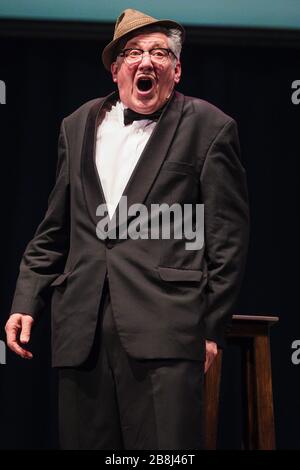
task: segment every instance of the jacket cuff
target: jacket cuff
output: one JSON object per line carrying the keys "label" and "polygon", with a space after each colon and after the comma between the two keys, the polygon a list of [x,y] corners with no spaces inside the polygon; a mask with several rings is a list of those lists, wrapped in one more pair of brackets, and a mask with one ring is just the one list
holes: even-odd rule
{"label": "jacket cuff", "polygon": [[40,299],[29,297],[22,296],[18,295],[15,295],[15,296],[12,303],[10,315],[14,313],[23,313],[29,315],[31,315],[35,320],[39,315],[40,311],[42,310],[44,306],[44,302]]}

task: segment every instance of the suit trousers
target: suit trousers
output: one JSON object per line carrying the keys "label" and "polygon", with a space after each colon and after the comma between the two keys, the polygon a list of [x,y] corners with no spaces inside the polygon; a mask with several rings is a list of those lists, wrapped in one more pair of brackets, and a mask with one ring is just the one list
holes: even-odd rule
{"label": "suit trousers", "polygon": [[137,359],[129,356],[121,343],[115,324],[110,297],[108,282],[106,282],[99,311],[99,317],[93,346],[90,355],[85,363],[75,368],[59,368],[59,412],[60,444],[62,449],[111,450],[119,450],[164,449],[168,450],[191,449],[196,450],[202,448],[202,418],[204,365],[203,361],[180,359]]}

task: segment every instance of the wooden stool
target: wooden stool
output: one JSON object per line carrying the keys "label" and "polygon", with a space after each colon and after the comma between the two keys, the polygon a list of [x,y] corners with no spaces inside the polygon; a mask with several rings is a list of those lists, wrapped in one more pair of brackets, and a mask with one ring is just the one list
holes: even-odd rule
{"label": "wooden stool", "polygon": [[[259,316],[233,315],[232,325],[227,337],[228,345],[233,344],[237,345],[241,348],[242,372],[243,432],[244,449],[251,449],[271,450],[275,449],[275,437],[273,403],[271,362],[269,329],[271,325],[278,321],[279,317],[269,316]],[[205,376],[205,406],[204,410],[205,449],[216,449],[218,425],[219,400],[222,364],[222,351],[219,351],[218,355]]]}

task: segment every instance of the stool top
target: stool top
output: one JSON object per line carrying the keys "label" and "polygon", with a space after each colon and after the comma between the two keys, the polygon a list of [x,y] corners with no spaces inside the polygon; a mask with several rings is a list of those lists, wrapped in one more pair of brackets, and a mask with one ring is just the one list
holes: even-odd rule
{"label": "stool top", "polygon": [[277,316],[254,315],[253,315],[233,315],[232,318],[234,322],[244,321],[247,322],[255,322],[268,323],[270,324],[275,323],[279,321],[279,317]]}

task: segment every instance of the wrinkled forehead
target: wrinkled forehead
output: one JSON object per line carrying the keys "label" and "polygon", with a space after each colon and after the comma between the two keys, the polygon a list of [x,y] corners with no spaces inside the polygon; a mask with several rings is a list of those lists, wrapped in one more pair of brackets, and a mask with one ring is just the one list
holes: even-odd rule
{"label": "wrinkled forehead", "polygon": [[122,44],[122,48],[126,48],[137,47],[142,49],[147,48],[147,49],[155,47],[162,47],[167,48],[169,47],[168,42],[168,38],[165,33],[157,32],[152,33],[136,34],[131,37],[126,39]]}

